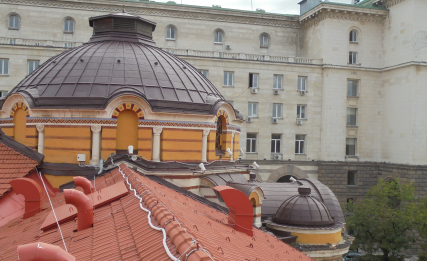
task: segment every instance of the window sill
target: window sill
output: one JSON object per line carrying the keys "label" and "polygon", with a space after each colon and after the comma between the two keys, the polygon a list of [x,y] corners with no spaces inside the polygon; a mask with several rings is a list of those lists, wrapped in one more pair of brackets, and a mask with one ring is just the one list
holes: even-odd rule
{"label": "window sill", "polygon": [[0,74],[0,77],[5,77],[9,76],[9,74]]}
{"label": "window sill", "polygon": [[346,125],[346,127],[353,128],[358,128],[358,125]]}
{"label": "window sill", "polygon": [[354,64],[352,63],[348,63],[348,66],[352,66],[359,67],[361,66],[361,63]]}
{"label": "window sill", "polygon": [[72,34],[75,32],[73,31],[63,31],[64,34]]}
{"label": "window sill", "polygon": [[358,42],[350,41],[348,42],[351,44],[358,44]]}
{"label": "window sill", "polygon": [[354,155],[346,155],[345,158],[360,158],[358,156]]}
{"label": "window sill", "polygon": [[166,41],[175,41],[177,39],[167,38],[166,37]]}
{"label": "window sill", "polygon": [[224,85],[221,87],[228,88],[234,88],[236,86],[224,86]]}
{"label": "window sill", "polygon": [[223,45],[223,43],[218,42],[214,42],[214,45]]}
{"label": "window sill", "polygon": [[261,49],[268,49],[270,47],[268,46],[260,46]]}
{"label": "window sill", "polygon": [[309,119],[305,118],[298,118],[295,120],[300,120],[307,121]]}
{"label": "window sill", "polygon": [[353,98],[358,99],[360,97],[358,96],[347,96],[347,98]]}
{"label": "window sill", "polygon": [[285,118],[281,117],[272,117],[272,119],[284,120],[283,119]]}
{"label": "window sill", "polygon": [[259,119],[259,117],[257,116],[246,116],[252,119]]}
{"label": "window sill", "polygon": [[273,88],[273,90],[285,91],[283,90],[285,89],[279,88]]}
{"label": "window sill", "polygon": [[246,154],[259,154],[256,152],[246,152]]}
{"label": "window sill", "polygon": [[19,30],[19,28],[16,28],[8,27],[8,30]]}
{"label": "window sill", "polygon": [[222,156],[226,155],[225,151],[219,150],[215,150],[216,157],[217,156]]}
{"label": "window sill", "polygon": [[306,154],[304,152],[303,154],[295,153],[296,156],[306,156]]}

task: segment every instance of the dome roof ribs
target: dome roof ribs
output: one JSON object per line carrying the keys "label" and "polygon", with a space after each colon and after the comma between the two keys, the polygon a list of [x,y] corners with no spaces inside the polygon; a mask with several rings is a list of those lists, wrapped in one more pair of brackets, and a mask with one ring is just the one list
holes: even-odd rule
{"label": "dome roof ribs", "polygon": [[[102,57],[100,62],[99,62],[96,70],[95,75],[98,75],[100,69],[102,64],[102,59],[104,59],[105,53],[104,53]],[[101,45],[99,47],[97,50],[97,51],[102,47],[103,47],[107,44],[108,44],[107,49],[115,42],[110,41],[109,42],[105,42]],[[93,88],[96,78],[95,79],[95,80],[90,83],[90,88],[88,94],[89,97],[91,97],[92,92]],[[77,83],[76,81],[76,85],[77,87]],[[89,58],[92,59],[92,58],[93,57]]]}

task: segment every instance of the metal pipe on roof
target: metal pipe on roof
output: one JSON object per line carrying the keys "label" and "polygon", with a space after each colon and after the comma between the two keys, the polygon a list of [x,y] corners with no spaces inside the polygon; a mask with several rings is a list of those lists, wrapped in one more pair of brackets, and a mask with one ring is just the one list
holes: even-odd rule
{"label": "metal pipe on roof", "polygon": [[23,216],[23,219],[29,218],[42,211],[43,201],[44,196],[43,191],[39,184],[33,180],[28,178],[20,178],[9,181],[9,182],[16,194],[22,194],[25,199],[25,212]]}
{"label": "metal pipe on roof", "polygon": [[77,190],[73,189],[64,189],[64,196],[66,204],[70,204],[74,205],[77,209],[78,213],[77,214],[78,222],[77,226],[77,230],[80,231],[91,227],[93,223],[93,205],[91,199],[83,193]]}
{"label": "metal pipe on roof", "polygon": [[38,243],[34,243],[23,245],[19,245],[17,249],[18,255],[18,259],[21,261],[42,261],[46,260],[57,261],[75,261],[76,259],[75,257],[64,250],[60,247],[45,243],[39,242]]}
{"label": "metal pipe on roof", "polygon": [[74,182],[76,186],[79,186],[83,188],[84,192],[86,195],[90,194],[95,191],[93,187],[91,182],[87,179],[83,177],[77,176],[75,177],[73,177]]}

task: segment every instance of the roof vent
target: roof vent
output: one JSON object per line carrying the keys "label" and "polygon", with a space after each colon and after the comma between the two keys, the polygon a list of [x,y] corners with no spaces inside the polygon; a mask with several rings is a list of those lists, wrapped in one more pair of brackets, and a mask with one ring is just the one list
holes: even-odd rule
{"label": "roof vent", "polygon": [[248,197],[242,192],[229,186],[224,185],[214,187],[214,190],[218,197],[224,201],[229,210],[229,221],[232,225],[235,230],[245,233],[250,236],[253,236],[253,230],[252,232],[253,224],[253,208],[251,203]]}
{"label": "roof vent", "polygon": [[31,179],[27,178],[20,178],[9,181],[9,182],[16,194],[22,194],[25,199],[25,212],[23,218],[24,219],[31,217],[40,212],[41,212],[42,208],[44,195],[43,191],[41,187],[38,183]]}
{"label": "roof vent", "polygon": [[79,186],[83,188],[84,192],[84,194],[88,195],[89,194],[95,191],[93,187],[91,182],[87,179],[83,177],[73,177],[74,182],[76,186]]}
{"label": "roof vent", "polygon": [[76,258],[61,248],[61,247],[39,242],[38,243],[34,243],[23,245],[19,245],[17,249],[18,255],[18,259],[21,261],[42,261],[46,260],[57,261],[75,261]]}
{"label": "roof vent", "polygon": [[83,230],[92,226],[93,222],[93,208],[92,201],[86,195],[79,191],[74,189],[64,189],[64,195],[66,204],[70,204],[74,205],[77,209],[77,216],[78,220],[77,229],[79,231]]}

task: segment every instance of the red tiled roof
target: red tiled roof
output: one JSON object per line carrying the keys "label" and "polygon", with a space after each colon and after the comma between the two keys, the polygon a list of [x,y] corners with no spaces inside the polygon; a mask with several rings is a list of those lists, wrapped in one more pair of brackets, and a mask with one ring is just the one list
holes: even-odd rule
{"label": "red tiled roof", "polygon": [[11,188],[9,181],[17,178],[21,178],[25,176],[39,164],[38,162],[30,158],[11,148],[0,142],[0,198]]}
{"label": "red tiled roof", "polygon": [[[139,195],[143,197],[142,205],[146,208],[167,208],[196,241],[202,247],[210,253],[214,260],[263,260],[308,261],[310,258],[282,242],[273,236],[254,228],[254,236],[250,237],[243,233],[235,231],[229,226],[222,223],[227,223],[227,215],[155,182],[122,165],[123,171]],[[69,252],[79,260],[170,260],[162,244],[162,232],[153,229],[148,225],[147,213],[141,210],[138,199],[131,193],[128,195],[95,209],[94,214],[94,223],[92,228],[76,232],[77,225],[76,220],[71,220],[61,224],[62,233]],[[40,227],[50,212],[50,207],[30,218],[23,220],[19,218],[13,220],[0,228],[0,256],[5,260],[17,260],[17,246],[38,241],[64,247],[57,227],[43,232]],[[118,169],[95,180],[97,190],[124,180]],[[64,204],[63,195],[59,194],[52,198],[55,208]],[[145,205],[144,201],[150,205],[146,199],[146,194],[162,204],[153,207]],[[176,257],[180,256],[168,236],[167,244],[171,253]],[[165,222],[156,220],[160,215],[150,216],[152,223],[156,226]]]}

